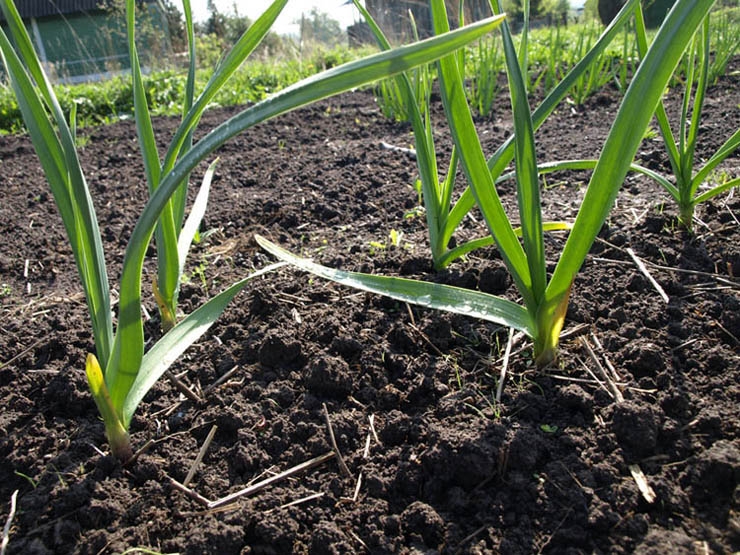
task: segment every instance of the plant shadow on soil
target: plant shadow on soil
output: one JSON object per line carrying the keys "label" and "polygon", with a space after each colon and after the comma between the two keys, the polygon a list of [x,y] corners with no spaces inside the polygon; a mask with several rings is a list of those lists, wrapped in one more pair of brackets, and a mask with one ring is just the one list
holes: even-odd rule
{"label": "plant shadow on soil", "polygon": [[[740,463],[738,370],[740,242],[738,195],[722,196],[699,210],[702,223],[693,237],[675,227],[675,210],[663,192],[641,177],[630,176],[575,285],[566,327],[581,332],[565,341],[557,367],[535,372],[526,343],[514,349],[501,404],[493,402],[508,332],[488,323],[412,307],[346,289],[286,268],[260,279],[236,300],[210,333],[172,368],[204,401],[184,400],[166,379],[146,397],[131,425],[136,447],[154,441],[136,463],[124,469],[102,453],[107,443],[84,377],[84,357],[93,344],[70,250],[59,217],[27,137],[0,137],[1,226],[0,367],[0,499],[4,521],[13,490],[19,492],[7,553],[117,553],[136,546],[181,553],[719,553],[740,550]],[[409,147],[409,127],[383,119],[370,93],[357,91],[264,124],[223,147],[204,228],[216,231],[195,247],[180,302],[188,313],[213,292],[269,261],[252,240],[255,231],[332,267],[434,280],[516,297],[496,249],[484,249],[436,274],[430,267],[423,217],[416,214],[415,163],[404,153],[381,148],[381,142]],[[147,193],[131,122],[86,130],[89,137],[81,154],[99,214],[113,283],[117,277],[126,240]],[[607,89],[577,109],[565,104],[537,135],[542,160],[597,156],[619,99]],[[210,429],[219,428],[190,486],[211,501],[330,451],[323,405],[352,478],[343,476],[334,459],[217,510],[209,510],[173,487],[169,478],[183,481]],[[704,158],[740,125],[738,59],[710,94],[699,156]],[[547,217],[574,218],[587,175],[549,175],[544,197]],[[490,153],[512,128],[503,97],[491,117],[477,121]],[[583,342],[588,342],[602,366],[614,365],[625,400],[617,405]],[[658,168],[667,164],[659,141],[646,139],[637,157]],[[666,304],[627,254],[628,246],[645,262],[670,299]],[[629,470],[639,464],[657,500],[648,503]],[[469,218],[457,240],[482,232],[478,218]],[[209,112],[203,127],[221,122],[233,109]],[[734,154],[724,166],[731,175],[740,174],[740,155]],[[155,120],[161,133],[173,132],[175,119]],[[562,245],[562,235],[547,237],[551,254]],[[390,244],[389,231],[403,232],[399,247]],[[450,145],[440,138],[440,157],[449,156]],[[502,189],[506,205],[516,204],[511,190]],[[156,335],[156,316],[147,326]]]}

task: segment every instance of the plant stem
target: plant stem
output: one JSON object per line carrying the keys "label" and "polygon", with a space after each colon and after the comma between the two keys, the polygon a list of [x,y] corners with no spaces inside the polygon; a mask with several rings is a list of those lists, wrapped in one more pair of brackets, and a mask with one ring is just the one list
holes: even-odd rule
{"label": "plant stem", "polygon": [[86,362],[86,374],[91,392],[100,413],[103,419],[106,433],[112,453],[120,462],[127,462],[133,455],[128,432],[121,419],[114,408],[98,361],[94,354],[88,354]]}
{"label": "plant stem", "polygon": [[681,203],[679,206],[679,222],[685,227],[687,231],[691,232],[692,230],[693,219],[694,209],[694,203],[690,202],[685,203]]}
{"label": "plant stem", "polygon": [[554,361],[557,357],[560,334],[564,323],[572,287],[572,283],[563,295],[550,300],[545,300],[541,305],[538,311],[536,321],[536,332],[534,338],[534,353],[535,361],[538,367],[543,367]]}
{"label": "plant stem", "polygon": [[129,461],[133,456],[133,452],[128,432],[124,428],[119,419],[113,422],[105,422],[105,428],[112,455],[122,463]]}

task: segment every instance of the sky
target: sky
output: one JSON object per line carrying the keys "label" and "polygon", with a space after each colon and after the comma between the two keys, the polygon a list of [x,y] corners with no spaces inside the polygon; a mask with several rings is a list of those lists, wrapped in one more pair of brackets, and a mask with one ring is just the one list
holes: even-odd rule
{"label": "sky", "polygon": [[[302,13],[308,14],[315,7],[322,12],[328,13],[331,17],[339,22],[341,27],[345,28],[359,19],[359,12],[351,5],[344,5],[347,0],[325,0],[321,1],[303,0],[289,0],[276,23],[274,29],[278,34],[298,34],[298,25],[293,22],[300,19]],[[233,13],[233,6],[236,5],[239,15],[245,15],[253,20],[260,16],[272,2],[271,0],[215,0],[215,4],[218,10],[223,13]],[[208,18],[207,0],[191,0],[191,5],[195,21],[202,21]]]}

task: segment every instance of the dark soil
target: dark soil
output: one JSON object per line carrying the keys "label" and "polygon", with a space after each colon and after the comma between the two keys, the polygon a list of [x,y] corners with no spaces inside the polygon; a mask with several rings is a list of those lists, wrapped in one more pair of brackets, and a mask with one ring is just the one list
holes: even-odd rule
{"label": "dark soil", "polygon": [[[740,198],[727,194],[702,207],[695,236],[678,229],[675,208],[661,189],[641,178],[629,177],[611,216],[575,284],[562,349],[558,364],[541,372],[534,368],[526,341],[514,349],[501,405],[493,403],[508,331],[470,318],[421,309],[353,291],[287,268],[258,280],[239,297],[209,333],[172,368],[204,401],[197,403],[181,396],[170,381],[162,380],[142,403],[131,426],[135,449],[154,441],[135,463],[123,468],[108,455],[103,428],[86,385],[83,358],[93,347],[85,306],[61,221],[27,137],[0,137],[1,322],[0,327],[0,518],[6,522],[12,493],[18,489],[17,510],[10,526],[8,553],[119,553],[137,546],[167,553],[729,553],[740,549],[740,394],[738,368],[740,328]],[[410,147],[409,127],[383,119],[369,92],[356,92],[307,108],[259,127],[223,148],[204,229],[215,231],[194,248],[180,302],[186,313],[229,283],[270,262],[252,240],[255,232],[334,267],[433,280],[517,297],[495,248],[484,249],[436,274],[431,267],[423,217],[416,215],[415,164],[405,153],[381,148],[381,142]],[[82,157],[101,222],[112,282],[116,283],[125,244],[147,194],[133,124],[125,122],[86,131]],[[537,135],[542,161],[597,155],[620,99],[607,90],[578,108],[565,104]],[[212,511],[172,485],[184,480],[212,426],[219,427],[189,487],[212,501],[331,451],[324,406],[351,477],[332,459]],[[738,61],[720,84],[709,91],[699,157],[705,159],[740,125]],[[588,175],[548,176],[544,193],[547,218],[574,218]],[[478,122],[490,153],[512,128],[503,98],[492,117]],[[649,139],[638,154],[650,168],[668,168],[660,140]],[[629,256],[628,247],[644,262],[670,298],[666,304]],[[613,364],[624,401],[617,404],[598,367]],[[640,467],[656,498],[649,503],[630,470]],[[457,239],[481,233],[480,217],[467,219]],[[155,303],[147,296],[150,334],[159,333]],[[204,121],[204,129],[223,120],[232,110],[214,110]],[[166,139],[177,121],[161,118],[154,123]],[[736,154],[723,167],[731,176],[740,174],[740,155]],[[553,254],[564,238],[552,233],[547,242]],[[404,234],[398,248],[388,239],[391,229]],[[501,188],[507,205],[516,204],[510,186]],[[449,143],[440,135],[440,157],[448,155]]]}

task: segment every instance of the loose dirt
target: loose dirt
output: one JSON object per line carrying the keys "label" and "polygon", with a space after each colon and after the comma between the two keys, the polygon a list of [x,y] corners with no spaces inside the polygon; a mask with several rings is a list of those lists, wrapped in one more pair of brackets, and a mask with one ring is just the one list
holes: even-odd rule
{"label": "loose dirt", "polygon": [[[740,336],[740,202],[737,193],[718,197],[700,209],[694,236],[677,227],[675,207],[664,192],[641,177],[628,177],[610,217],[574,285],[560,358],[551,368],[536,370],[527,341],[514,345],[500,405],[494,400],[509,330],[462,316],[440,313],[357,292],[287,268],[259,279],[235,300],[216,326],[171,369],[202,401],[187,400],[166,378],[145,398],[131,426],[135,449],[152,442],[136,463],[124,468],[105,454],[108,445],[84,376],[84,356],[93,349],[84,301],[61,221],[28,138],[0,137],[0,285],[0,461],[0,519],[7,519],[12,493],[17,490],[17,509],[10,528],[8,553],[119,553],[138,546],[166,553],[697,553],[729,553],[740,549],[740,471],[738,343]],[[415,182],[416,166],[407,153],[382,148],[381,143],[410,147],[409,126],[384,120],[370,92],[354,92],[261,125],[222,148],[202,240],[193,250],[180,300],[185,313],[228,284],[270,261],[253,240],[254,232],[330,266],[437,281],[517,298],[495,248],[480,250],[442,272],[433,272]],[[81,155],[101,223],[112,283],[116,285],[125,244],[147,195],[133,124],[125,122],[84,131]],[[541,161],[598,155],[620,99],[608,89],[578,108],[565,103],[537,135]],[[738,60],[709,95],[697,158],[706,159],[740,125]],[[172,485],[184,481],[208,433],[218,427],[189,488],[212,501],[331,452],[326,413],[350,475],[342,473],[335,457],[213,510]],[[547,219],[573,219],[589,175],[570,173],[549,176],[542,189]],[[488,153],[493,151],[513,128],[503,97],[490,117],[477,120]],[[652,169],[669,169],[659,138],[647,138],[637,157]],[[457,235],[457,241],[484,233],[480,217],[474,212]],[[158,318],[153,298],[145,294],[149,336],[158,337]],[[627,252],[630,247],[667,294],[666,302]],[[203,120],[203,130],[222,122],[234,109],[215,109]],[[552,262],[565,237],[548,234],[548,257]],[[159,118],[154,124],[165,140],[177,120]],[[740,175],[740,155],[734,154],[723,167],[730,175]],[[449,157],[450,141],[439,132],[439,157]],[[500,190],[508,207],[517,204],[510,184]],[[624,398],[619,404],[600,367],[606,370]],[[152,282],[153,265],[147,264],[145,284]]]}

